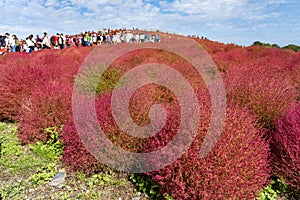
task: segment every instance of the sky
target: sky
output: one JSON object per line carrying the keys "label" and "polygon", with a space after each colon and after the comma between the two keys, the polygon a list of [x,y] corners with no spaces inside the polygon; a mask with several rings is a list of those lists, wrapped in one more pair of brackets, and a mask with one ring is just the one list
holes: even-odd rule
{"label": "sky", "polygon": [[300,45],[300,0],[156,0],[48,0],[0,0],[0,34],[8,33],[15,34],[20,38],[24,38],[30,34],[42,36],[45,31],[50,35],[56,33],[73,34],[88,31],[94,31],[106,28],[134,28],[155,30],[157,29],[185,35],[195,35],[204,36],[212,40],[227,43],[233,43],[246,46],[251,45],[254,41],[258,41],[285,46],[289,44],[293,44]]}

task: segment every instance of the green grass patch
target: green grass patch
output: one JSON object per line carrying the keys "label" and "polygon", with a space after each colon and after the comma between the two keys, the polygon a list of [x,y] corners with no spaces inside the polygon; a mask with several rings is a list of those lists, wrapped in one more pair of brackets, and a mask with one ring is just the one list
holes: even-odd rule
{"label": "green grass patch", "polygon": [[[46,129],[47,133],[51,133],[51,139],[45,143],[38,142],[32,145],[22,146],[19,142],[17,136],[17,124],[8,124],[0,122],[0,141],[1,147],[0,170],[0,199],[61,199],[119,199],[119,197],[126,198],[129,194],[131,198],[135,196],[134,187],[125,174],[120,174],[108,169],[105,173],[95,174],[88,177],[84,173],[71,174],[67,174],[66,182],[62,188],[57,188],[47,184],[55,175],[58,171],[62,171],[60,161],[63,150],[63,146],[58,137],[58,130],[60,129],[55,127]],[[147,199],[145,195],[141,200]]]}
{"label": "green grass patch", "polygon": [[31,168],[34,172],[37,167],[43,167],[51,162],[55,163],[59,162],[62,153],[63,147],[61,143],[58,139],[56,128],[49,129],[48,131],[52,131],[52,139],[46,143],[37,142],[36,144],[27,146],[22,146],[19,142],[17,136],[17,126],[13,124],[8,124],[0,123],[0,135],[1,153],[0,166],[7,170],[10,174],[21,173],[25,171],[29,172]]}
{"label": "green grass patch", "polygon": [[12,124],[6,125],[8,124],[1,124],[0,127],[0,132],[1,130],[0,136],[1,152],[0,167],[2,167],[12,174],[19,173],[33,169],[36,167],[42,166],[45,162],[45,160],[42,160],[37,156],[31,152],[28,152],[19,142],[16,133],[17,133],[17,129],[16,125]]}
{"label": "green grass patch", "polygon": [[[2,199],[22,199],[22,195],[29,187],[32,188],[50,181],[58,170],[57,166],[60,162],[60,158],[62,154],[63,147],[58,138],[57,128],[50,128],[45,131],[51,132],[51,140],[45,143],[38,142],[35,144],[26,146],[22,146],[19,142],[17,136],[17,126],[14,124],[10,124],[0,123],[0,133],[1,155],[0,163],[1,175],[3,177],[7,177],[8,180],[2,180],[6,184],[1,183],[0,192]],[[13,179],[17,178],[20,180],[16,182],[10,182],[9,178]]]}

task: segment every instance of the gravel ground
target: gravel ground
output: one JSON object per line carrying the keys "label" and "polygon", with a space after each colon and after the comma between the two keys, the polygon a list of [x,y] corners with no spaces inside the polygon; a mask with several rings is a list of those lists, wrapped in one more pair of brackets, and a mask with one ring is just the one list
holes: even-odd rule
{"label": "gravel ground", "polygon": [[93,184],[93,186],[90,186],[87,180],[79,180],[76,175],[67,175],[66,181],[62,189],[54,186],[47,185],[47,183],[37,186],[29,182],[28,179],[31,173],[23,174],[12,175],[6,172],[6,170],[0,167],[0,182],[1,194],[4,190],[6,193],[10,193],[10,196],[3,199],[22,199],[26,200],[47,199],[91,199],[122,200],[143,200],[150,199],[143,194],[135,192],[135,188],[133,184],[129,181],[127,175],[112,174],[112,179],[117,180],[118,183],[109,182],[102,186],[98,184]]}

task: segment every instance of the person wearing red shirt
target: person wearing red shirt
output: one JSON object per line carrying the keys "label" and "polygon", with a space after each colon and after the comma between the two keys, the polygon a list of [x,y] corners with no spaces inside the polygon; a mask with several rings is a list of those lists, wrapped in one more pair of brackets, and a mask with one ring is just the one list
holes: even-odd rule
{"label": "person wearing red shirt", "polygon": [[56,49],[59,49],[58,44],[58,40],[60,36],[58,33],[54,36],[54,47],[52,48]]}
{"label": "person wearing red shirt", "polygon": [[0,55],[5,55],[7,53],[7,49],[5,47],[1,46],[0,47]]}

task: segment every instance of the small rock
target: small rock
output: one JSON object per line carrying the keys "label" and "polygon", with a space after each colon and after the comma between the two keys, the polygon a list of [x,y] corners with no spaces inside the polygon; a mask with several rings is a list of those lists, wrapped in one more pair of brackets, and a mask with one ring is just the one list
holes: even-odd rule
{"label": "small rock", "polygon": [[132,198],[132,200],[140,200],[142,198],[140,197],[136,197]]}
{"label": "small rock", "polygon": [[47,183],[51,186],[56,186],[54,187],[62,188],[65,182],[66,174],[65,172],[58,172],[51,181],[52,182]]}

